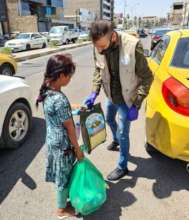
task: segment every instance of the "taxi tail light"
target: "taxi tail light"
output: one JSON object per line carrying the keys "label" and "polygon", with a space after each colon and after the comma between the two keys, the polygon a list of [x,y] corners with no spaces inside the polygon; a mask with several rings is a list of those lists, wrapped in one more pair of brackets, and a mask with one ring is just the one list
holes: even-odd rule
{"label": "taxi tail light", "polygon": [[172,77],[168,78],[163,84],[162,91],[164,99],[167,104],[170,108],[176,112],[186,116],[189,116],[189,89],[186,87],[181,83],[174,78]]}

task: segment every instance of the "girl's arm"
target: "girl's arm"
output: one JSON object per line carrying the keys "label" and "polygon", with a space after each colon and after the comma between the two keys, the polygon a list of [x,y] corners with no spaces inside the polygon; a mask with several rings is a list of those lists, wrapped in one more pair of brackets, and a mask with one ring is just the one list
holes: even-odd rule
{"label": "girl's arm", "polygon": [[84,155],[80,148],[79,144],[78,144],[75,128],[74,124],[72,119],[69,119],[65,121],[64,120],[63,124],[67,131],[69,139],[70,139],[71,143],[74,147],[74,149],[76,156],[78,160],[82,160],[84,157]]}

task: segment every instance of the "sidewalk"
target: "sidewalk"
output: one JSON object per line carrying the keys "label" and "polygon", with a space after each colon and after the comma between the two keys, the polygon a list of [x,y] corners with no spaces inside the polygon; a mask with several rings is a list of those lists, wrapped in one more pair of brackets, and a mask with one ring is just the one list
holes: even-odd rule
{"label": "sidewalk", "polygon": [[51,54],[66,50],[84,46],[91,44],[91,41],[87,41],[82,43],[77,43],[69,45],[65,45],[55,48],[47,48],[35,50],[26,51],[24,52],[14,53],[13,56],[17,62],[21,62],[29,59],[33,59],[39,57]]}

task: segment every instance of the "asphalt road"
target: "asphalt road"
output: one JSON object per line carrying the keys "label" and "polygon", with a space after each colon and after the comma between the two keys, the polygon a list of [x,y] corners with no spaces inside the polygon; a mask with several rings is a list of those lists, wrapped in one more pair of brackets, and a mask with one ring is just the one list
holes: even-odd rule
{"label": "asphalt road", "polygon": [[[112,183],[108,182],[108,197],[107,201],[101,209],[92,215],[82,218],[85,220],[134,220],[185,220],[189,219],[189,175],[185,170],[185,164],[179,161],[170,159],[158,153],[155,153],[151,155],[147,154],[144,148],[145,138],[144,110],[142,109],[138,120],[132,123],[130,135],[131,141],[129,164],[130,175],[117,182]],[[0,220],[53,220],[57,218],[54,216],[55,204],[55,200],[54,185],[44,182],[45,164],[45,124],[41,107],[37,110],[34,109],[33,129],[30,136],[23,146],[17,150],[13,151],[2,151],[0,154]],[[90,92],[91,86],[92,75],[94,68],[91,45],[81,48],[68,51],[72,56],[77,65],[77,70],[70,85],[64,91],[68,96],[72,103],[81,103]],[[33,100],[37,96],[38,90],[41,83],[43,74],[48,56],[42,58],[36,59],[21,63],[19,65],[18,75],[25,76],[33,91]],[[111,171],[115,168],[118,156],[118,152],[108,152],[105,147],[111,140],[109,128],[107,142],[96,149],[89,157],[101,171],[105,177]],[[102,92],[98,99],[105,107],[105,97]]]}

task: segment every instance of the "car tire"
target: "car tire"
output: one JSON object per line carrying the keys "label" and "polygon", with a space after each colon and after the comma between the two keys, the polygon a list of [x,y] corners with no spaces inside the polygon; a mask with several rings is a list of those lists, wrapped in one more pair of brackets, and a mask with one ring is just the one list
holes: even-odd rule
{"label": "car tire", "polygon": [[67,44],[71,43],[70,42],[67,38],[66,43]]}
{"label": "car tire", "polygon": [[0,75],[2,75],[13,76],[15,73],[15,71],[13,67],[9,64],[4,64],[0,66]]}
{"label": "car tire", "polygon": [[31,47],[28,43],[26,46],[26,50],[30,50],[31,48]]}
{"label": "car tire", "polygon": [[46,43],[43,43],[42,48],[46,48],[47,47]]}
{"label": "car tire", "polygon": [[189,163],[187,163],[186,166],[186,170],[189,174]]}
{"label": "car tire", "polygon": [[18,103],[13,104],[8,111],[3,126],[2,139],[4,144],[4,148],[11,149],[15,149],[21,146],[27,138],[31,129],[32,123],[32,115],[31,111],[27,105],[20,102],[16,102]]}
{"label": "car tire", "polygon": [[145,147],[146,152],[150,154],[156,152],[156,150],[151,144],[147,143],[146,142]]}

